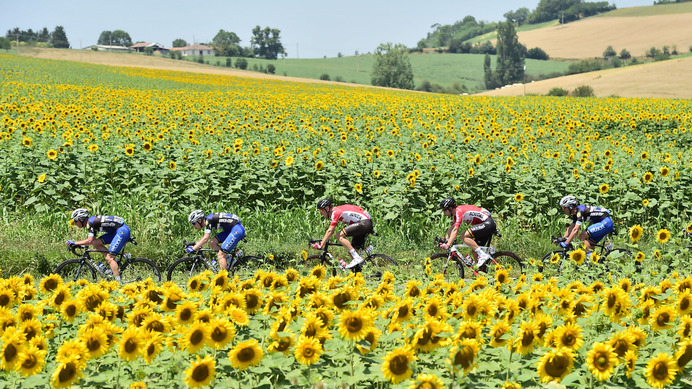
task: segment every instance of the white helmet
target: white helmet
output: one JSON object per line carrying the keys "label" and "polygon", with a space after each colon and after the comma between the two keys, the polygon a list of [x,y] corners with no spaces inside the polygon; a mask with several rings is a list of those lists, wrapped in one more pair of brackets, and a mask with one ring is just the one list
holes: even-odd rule
{"label": "white helmet", "polygon": [[565,207],[572,208],[577,205],[577,201],[576,197],[571,195],[568,195],[563,197],[560,201],[560,207]]}
{"label": "white helmet", "polygon": [[202,218],[206,216],[202,210],[195,210],[191,212],[188,217],[188,221],[193,224],[194,224]]}
{"label": "white helmet", "polygon": [[87,209],[81,208],[77,208],[79,209],[76,209],[72,212],[71,219],[75,221],[80,220],[87,219],[89,216],[89,212]]}

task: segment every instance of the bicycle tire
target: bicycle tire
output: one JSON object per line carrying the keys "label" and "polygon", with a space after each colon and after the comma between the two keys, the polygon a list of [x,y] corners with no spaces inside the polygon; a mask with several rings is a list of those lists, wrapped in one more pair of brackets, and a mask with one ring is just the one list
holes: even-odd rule
{"label": "bicycle tire", "polygon": [[203,272],[208,269],[206,262],[198,257],[184,257],[177,260],[167,268],[167,281],[175,281],[176,283],[183,284],[187,283],[188,279],[195,275]]}
{"label": "bicycle tire", "polygon": [[359,270],[367,281],[379,282],[386,271],[400,267],[396,260],[385,254],[373,254],[365,258],[365,261],[360,266]]}
{"label": "bicycle tire", "polygon": [[60,276],[65,282],[76,281],[81,278],[91,282],[96,282],[99,276],[97,271],[87,260],[82,263],[82,259],[78,258],[75,258],[64,261],[57,266],[54,273]]}
{"label": "bicycle tire", "polygon": [[242,276],[253,276],[258,270],[267,266],[263,257],[257,256],[248,255],[242,257],[238,259],[234,259],[232,263],[229,265],[228,272],[232,276],[236,274],[236,273]]}
{"label": "bicycle tire", "polygon": [[145,258],[135,258],[130,260],[124,270],[120,271],[121,282],[124,284],[144,280],[151,277],[156,282],[161,282],[161,275],[157,266],[151,261]]}
{"label": "bicycle tire", "polygon": [[[450,254],[446,252],[444,253],[437,253],[430,256],[431,277],[442,273],[446,281],[455,283],[464,278],[464,269],[465,265],[454,255],[447,264],[447,259]],[[445,265],[447,265],[446,270]]]}
{"label": "bicycle tire", "polygon": [[[539,271],[546,277],[559,277],[566,262],[567,258],[566,252],[563,250],[554,250],[544,255],[541,261],[541,265]],[[559,258],[556,262],[553,262],[553,256],[557,254]]]}
{"label": "bicycle tire", "polygon": [[492,259],[498,264],[496,264],[491,261],[486,262],[481,268],[480,270],[486,272],[489,279],[494,279],[498,269],[503,269],[507,271],[510,280],[518,280],[524,272],[522,260],[515,254],[508,251],[500,251],[493,254]]}

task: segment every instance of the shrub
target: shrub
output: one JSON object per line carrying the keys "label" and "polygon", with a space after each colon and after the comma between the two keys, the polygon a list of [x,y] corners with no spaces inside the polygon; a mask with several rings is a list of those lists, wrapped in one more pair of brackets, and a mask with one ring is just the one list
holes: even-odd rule
{"label": "shrub", "polygon": [[566,96],[570,93],[567,90],[559,87],[554,87],[548,92],[547,96]]}
{"label": "shrub", "polygon": [[344,81],[343,77],[339,76],[336,76],[334,80],[334,81],[339,82],[344,82]]}
{"label": "shrub", "polygon": [[593,88],[587,85],[583,85],[578,87],[572,92],[572,96],[577,97],[591,97],[595,96],[594,93]]}
{"label": "shrub", "polygon": [[227,67],[231,67],[232,66],[232,62],[231,58],[226,58],[226,62],[225,66]]}
{"label": "shrub", "polygon": [[631,58],[631,55],[629,51],[623,48],[619,55],[619,58],[623,60],[625,60]]}
{"label": "shrub", "polygon": [[272,64],[267,64],[266,68],[266,72],[269,74],[275,74],[276,69],[274,65]]}
{"label": "shrub", "polygon": [[323,73],[325,74],[323,74],[318,78],[321,80],[329,81],[330,79],[330,78],[329,74]]}
{"label": "shrub", "polygon": [[646,57],[653,58],[655,58],[659,53],[660,55],[661,51],[655,47],[652,47],[645,53]]}
{"label": "shrub", "polygon": [[154,52],[153,48],[151,47],[146,47],[144,50],[145,55],[152,56]]}
{"label": "shrub", "polygon": [[248,63],[246,59],[244,58],[239,58],[235,60],[235,66],[236,68],[244,70],[247,69]]}
{"label": "shrub", "polygon": [[603,53],[603,57],[606,58],[612,57],[616,56],[616,53],[612,46],[608,46],[604,52]]}
{"label": "shrub", "polygon": [[200,55],[196,58],[196,62],[202,64],[204,64],[204,57],[201,55]]}
{"label": "shrub", "polygon": [[538,47],[534,47],[536,48],[532,48],[527,51],[526,58],[534,59],[539,60],[549,60],[549,57],[547,53],[542,49]]}
{"label": "shrub", "polygon": [[654,61],[662,61],[670,59],[670,55],[669,53],[661,52],[662,53],[658,53],[654,58]]}
{"label": "shrub", "polygon": [[622,66],[622,61],[619,57],[615,56],[612,56],[610,60],[611,65],[615,68],[617,68]]}
{"label": "shrub", "polygon": [[595,60],[583,60],[579,62],[569,65],[567,72],[567,74],[575,74],[588,72],[600,70],[603,68],[601,61]]}

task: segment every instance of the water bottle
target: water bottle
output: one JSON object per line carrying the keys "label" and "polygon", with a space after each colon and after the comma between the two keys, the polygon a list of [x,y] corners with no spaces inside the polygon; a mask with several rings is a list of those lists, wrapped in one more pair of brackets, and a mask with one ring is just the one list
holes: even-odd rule
{"label": "water bottle", "polygon": [[610,242],[605,245],[606,252],[607,251],[611,251],[613,247],[613,246],[612,242]]}
{"label": "water bottle", "polygon": [[102,273],[106,273],[107,269],[105,265],[101,262],[99,262],[98,265],[99,269]]}
{"label": "water bottle", "polygon": [[367,255],[371,255],[374,249],[372,245],[370,245],[365,248],[365,251]]}
{"label": "water bottle", "polygon": [[236,258],[241,258],[243,256],[244,252],[240,249],[238,249],[235,254]]}
{"label": "water bottle", "polygon": [[491,256],[495,254],[495,248],[493,247],[488,247],[487,252],[487,253]]}
{"label": "water bottle", "polygon": [[218,262],[216,260],[212,260],[211,262],[211,266],[213,270],[217,270],[219,267]]}
{"label": "water bottle", "polygon": [[338,258],[338,262],[341,269],[345,271],[348,264],[342,258]]}
{"label": "water bottle", "polygon": [[126,260],[130,260],[131,258],[131,253],[125,253],[123,256],[124,259]]}

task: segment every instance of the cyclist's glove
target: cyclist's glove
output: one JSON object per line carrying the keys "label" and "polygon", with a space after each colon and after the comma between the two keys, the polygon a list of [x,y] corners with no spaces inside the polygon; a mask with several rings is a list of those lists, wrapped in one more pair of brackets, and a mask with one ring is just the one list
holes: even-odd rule
{"label": "cyclist's glove", "polygon": [[312,248],[316,249],[317,250],[323,249],[322,248],[322,247],[320,243],[314,243],[313,245],[312,243]]}
{"label": "cyclist's glove", "polygon": [[438,246],[443,249],[448,250],[450,246],[448,243],[439,243],[439,245]]}
{"label": "cyclist's glove", "polygon": [[558,243],[560,247],[565,248],[566,248],[570,245],[567,242],[563,241],[562,241]]}
{"label": "cyclist's glove", "polygon": [[194,251],[194,250],[193,246],[188,246],[184,248],[187,253],[193,253]]}
{"label": "cyclist's glove", "polygon": [[69,246],[74,246],[75,244],[75,242],[71,240],[68,240],[67,243]]}

